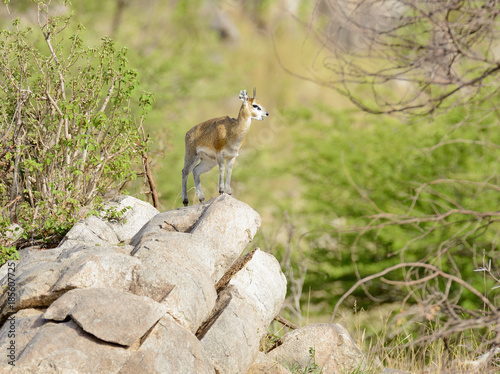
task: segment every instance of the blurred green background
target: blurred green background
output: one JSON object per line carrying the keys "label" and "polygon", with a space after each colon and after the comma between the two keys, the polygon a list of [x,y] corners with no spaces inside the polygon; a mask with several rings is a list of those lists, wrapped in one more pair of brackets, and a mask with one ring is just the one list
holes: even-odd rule
{"label": "blurred green background", "polygon": [[[137,98],[143,90],[154,93],[154,105],[144,125],[151,138],[151,159],[162,211],[181,207],[181,174],[184,152],[184,135],[193,126],[208,119],[225,115],[236,117],[240,106],[239,90],[257,88],[258,99],[271,115],[262,122],[254,121],[235,167],[232,180],[233,196],[254,208],[263,218],[262,227],[253,244],[275,254],[281,262],[289,281],[289,292],[285,314],[296,321],[327,321],[337,301],[359,278],[375,273],[402,261],[429,260],[443,243],[449,243],[455,263],[462,268],[462,277],[472,284],[493,286],[494,282],[473,271],[486,259],[500,260],[496,249],[499,237],[498,222],[491,222],[480,234],[462,241],[450,242],[471,225],[459,216],[424,237],[418,236],[434,222],[422,223],[420,229],[411,225],[390,225],[366,232],[343,230],[348,227],[364,227],[379,213],[406,214],[412,205],[414,194],[421,184],[437,180],[470,180],[498,185],[498,151],[464,142],[432,149],[443,139],[466,139],[500,144],[498,116],[493,112],[478,119],[473,116],[473,108],[459,108],[437,118],[427,118],[411,123],[401,119],[363,113],[342,96],[330,89],[288,74],[283,67],[302,73],[310,69],[320,46],[308,34],[310,30],[300,19],[307,20],[316,4],[304,1],[292,12],[286,1],[274,0],[249,1],[155,0],[74,0],[69,7],[53,1],[50,7],[62,14],[73,14],[72,29],[80,22],[86,27],[82,37],[87,45],[98,45],[103,36],[110,35],[118,47],[128,47],[129,66],[137,70],[140,82]],[[439,208],[453,207],[448,196],[465,209],[490,211],[498,209],[498,191],[471,184],[442,183],[434,185],[432,193],[425,191],[413,209],[414,214],[433,214]],[[369,308],[375,298],[388,305],[405,296],[401,290],[382,283],[371,283],[366,286],[372,297],[359,288],[345,305]],[[18,16],[24,24],[36,25],[36,8],[29,0],[15,0],[9,5],[10,13],[2,12],[3,27]],[[201,176],[206,198],[217,196],[217,169]],[[126,188],[133,195],[144,198],[140,193],[145,187],[139,183]],[[191,202],[196,200],[191,176],[188,185]],[[471,117],[469,125],[454,127],[466,117]]]}

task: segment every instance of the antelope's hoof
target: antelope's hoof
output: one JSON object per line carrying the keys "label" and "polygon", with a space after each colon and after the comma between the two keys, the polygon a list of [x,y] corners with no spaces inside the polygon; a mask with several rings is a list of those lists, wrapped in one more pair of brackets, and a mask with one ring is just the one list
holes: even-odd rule
{"label": "antelope's hoof", "polygon": [[224,190],[223,189],[219,189],[219,194],[224,194]]}
{"label": "antelope's hoof", "polygon": [[183,204],[185,207],[188,206],[189,202],[188,199],[184,199],[186,200],[183,200]]}

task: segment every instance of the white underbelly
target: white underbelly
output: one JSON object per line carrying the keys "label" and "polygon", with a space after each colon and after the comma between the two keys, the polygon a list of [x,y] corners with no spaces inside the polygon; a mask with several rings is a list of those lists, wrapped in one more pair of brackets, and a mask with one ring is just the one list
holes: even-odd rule
{"label": "white underbelly", "polygon": [[[197,153],[200,157],[202,159],[211,159],[216,160],[217,156],[215,151],[213,148],[203,147],[198,147],[197,149]],[[224,159],[230,159],[238,156],[238,152],[236,151],[224,149],[221,153],[223,154]]]}
{"label": "white underbelly", "polygon": [[198,147],[197,150],[197,154],[201,157],[199,158],[204,159],[206,158],[215,160],[216,158],[215,150],[209,148],[203,147]]}

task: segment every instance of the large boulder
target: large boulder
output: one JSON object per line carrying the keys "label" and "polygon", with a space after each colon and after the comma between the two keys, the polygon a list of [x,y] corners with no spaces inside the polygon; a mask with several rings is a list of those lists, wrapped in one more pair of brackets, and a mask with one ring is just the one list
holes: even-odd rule
{"label": "large boulder", "polygon": [[[133,248],[119,242],[131,239],[158,211],[149,204],[130,196],[117,196],[106,203],[101,217],[90,216],[74,225],[56,249],[30,252],[25,250],[15,269],[15,285],[12,292],[3,292],[0,296],[0,324],[11,314],[21,309],[28,308],[47,307],[63,293],[73,288],[94,287],[107,287],[128,290],[132,277],[132,270],[140,262],[128,255]],[[5,287],[9,282],[8,265],[0,267],[1,285]]]}
{"label": "large boulder", "polygon": [[95,245],[116,244],[120,242],[117,235],[107,221],[95,216],[90,216],[82,220],[78,221],[67,234],[60,245],[61,248],[70,248],[74,242],[78,242]]}
{"label": "large boulder", "polygon": [[197,260],[192,251],[182,251],[183,247],[169,246],[163,241],[150,240],[141,243],[134,255],[142,263],[134,272],[134,279],[130,287],[131,292],[149,297],[161,303],[167,308],[167,312],[182,325],[194,333],[203,321],[210,313],[215,304],[217,296],[214,285],[211,279],[208,267]]}
{"label": "large boulder", "polygon": [[207,204],[190,206],[160,213],[151,219],[141,229],[131,240],[130,245],[137,246],[141,240],[148,240],[150,235],[157,236],[158,233],[167,232],[190,233],[200,218],[213,201],[211,199]]}
{"label": "large boulder", "polygon": [[324,374],[341,374],[347,372],[353,372],[360,370],[364,367],[364,356],[346,329],[339,324],[332,324],[320,323],[318,324],[311,324],[296,330],[287,333],[280,340],[277,347],[268,353],[267,356],[285,365],[300,367],[303,371],[312,362],[319,366]]}
{"label": "large boulder", "polygon": [[[97,287],[128,291],[132,282],[134,270],[141,264],[138,259],[122,253],[117,253],[110,248],[102,247],[91,247],[77,246],[79,255],[69,260],[64,272],[50,290],[56,292],[80,288]],[[60,261],[65,261],[63,256]]]}
{"label": "large boulder", "polygon": [[219,373],[245,373],[254,361],[259,351],[260,340],[264,336],[271,321],[278,314],[286,294],[286,279],[281,271],[278,261],[272,256],[257,249],[248,261],[232,278],[225,289],[220,292],[219,297],[228,301],[220,304],[217,317],[208,329],[201,334],[200,339],[208,357]]}
{"label": "large boulder", "polygon": [[240,255],[245,248],[249,244],[260,227],[261,223],[261,216],[246,204],[225,194],[213,199],[215,201],[206,209],[201,218],[192,229],[191,234],[198,236],[202,236],[205,240],[214,250],[213,254],[214,260],[213,278],[217,281]]}
{"label": "large boulder", "polygon": [[[8,315],[21,309],[28,308],[47,307],[61,295],[74,288],[105,287],[124,291],[128,291],[132,281],[133,271],[141,261],[128,255],[116,252],[117,246],[90,246],[75,241],[73,246],[65,249],[59,248],[43,251],[32,252],[30,256],[27,256],[15,266],[13,294],[6,292],[0,296],[0,323],[6,319]],[[8,284],[10,276],[6,275],[1,282],[2,286]]]}
{"label": "large boulder", "polygon": [[[75,225],[58,248],[42,251],[26,252],[19,262],[11,262],[0,270],[2,287],[12,284],[0,297],[1,312],[0,347],[8,352],[12,345],[9,335],[15,327],[15,368],[1,361],[0,367],[13,373],[128,373],[137,372],[160,373],[215,373],[216,368],[230,367],[235,372],[245,372],[258,352],[260,338],[273,318],[278,312],[285,294],[286,282],[277,262],[273,257],[259,250],[251,252],[240,265],[231,268],[260,227],[260,216],[247,205],[223,194],[205,204],[159,214],[155,209],[133,198],[118,196],[106,204],[106,214],[86,218]],[[232,359],[223,358],[216,347],[226,347]],[[15,276],[10,279],[8,267],[14,268]],[[249,344],[242,351],[241,341]],[[203,325],[203,338],[198,334]]]}
{"label": "large boulder", "polygon": [[214,307],[217,296],[214,285],[217,281],[238,257],[253,238],[260,225],[260,216],[246,204],[238,201],[227,195],[221,195],[211,200],[206,204],[158,214],[135,235],[131,242],[135,247],[131,254],[141,260],[141,266],[135,270],[131,291],[139,295],[148,296],[164,304],[167,308],[169,314],[179,323],[194,333],[209,315]]}
{"label": "large boulder", "polygon": [[[9,320],[3,326],[0,330],[0,346],[1,352],[5,352],[10,353],[11,349],[9,348],[14,348],[11,353],[16,355],[23,351],[24,349],[33,338],[40,327],[46,323],[42,316],[44,310],[28,308],[20,311],[15,314],[10,316]],[[10,359],[8,356],[6,362],[2,360],[6,357],[1,357],[0,362],[0,369],[3,368],[9,367],[7,363]],[[16,344],[12,344],[13,341]],[[13,332],[15,336],[12,335]]]}
{"label": "large boulder", "polygon": [[[17,264],[11,261],[2,267],[13,269],[13,272],[5,275],[0,284],[2,290],[6,290],[0,296],[0,325],[3,324],[9,315],[21,309],[30,308],[45,307],[51,304],[61,294],[52,292],[51,288],[57,282],[65,268],[64,264],[53,260],[57,258],[58,251],[48,250],[51,252],[55,252],[56,256],[52,257],[38,256],[37,254],[43,252],[35,252],[34,260],[29,260]],[[42,257],[39,261],[35,258]]]}
{"label": "large boulder", "polygon": [[203,263],[210,267],[210,275],[214,282],[217,282],[231,265],[240,255],[253,238],[260,226],[261,222],[260,215],[246,204],[235,199],[228,195],[224,194],[212,199],[203,205],[179,209],[175,211],[161,213],[145,225],[137,235],[131,240],[131,244],[135,246],[136,250],[141,246],[141,242],[154,240],[163,242],[171,250],[177,248],[184,250],[187,246],[189,251]]}
{"label": "large boulder", "polygon": [[143,344],[134,352],[126,363],[119,372],[119,374],[127,374],[146,373],[150,374],[171,373],[196,374],[204,374],[215,373],[213,366],[206,360],[202,346],[196,336],[187,330],[176,324],[173,318],[166,314],[153,329]]}
{"label": "large boulder", "polygon": [[155,216],[160,212],[148,203],[130,196],[119,195],[114,197],[107,201],[99,216],[89,216],[75,224],[72,228],[66,235],[59,247],[62,248],[67,248],[72,246],[74,242],[80,242],[88,244],[102,245],[117,244],[127,241],[134,237],[141,228]]}
{"label": "large boulder", "polygon": [[44,313],[43,318],[47,320],[64,321],[68,316],[73,320],[86,332],[104,341],[125,346],[130,346],[145,334],[166,312],[166,308],[162,305],[149,298],[111,289],[101,288],[91,288],[89,289],[77,289],[67,292],[53,303]]}
{"label": "large boulder", "polygon": [[268,326],[271,322],[278,314],[285,299],[287,282],[286,278],[282,272],[279,263],[275,257],[257,248],[248,262],[228,283],[236,289],[249,305],[253,307],[259,315],[265,325]]}
{"label": "large boulder", "polygon": [[75,373],[113,373],[118,371],[125,363],[131,353],[120,346],[104,342],[87,333],[72,320],[66,322],[56,323],[48,322],[39,327],[31,340],[20,353],[16,365],[21,369],[37,368],[40,373],[52,372]]}

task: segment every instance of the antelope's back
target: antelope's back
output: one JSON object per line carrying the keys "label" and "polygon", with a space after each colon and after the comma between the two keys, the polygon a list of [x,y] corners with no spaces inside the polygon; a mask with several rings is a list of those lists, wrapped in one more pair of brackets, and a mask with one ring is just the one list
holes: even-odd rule
{"label": "antelope's back", "polygon": [[192,144],[198,147],[202,146],[207,147],[213,146],[215,149],[219,150],[224,147],[225,142],[228,131],[228,126],[234,125],[235,120],[227,116],[224,116],[205,121],[190,129],[186,134],[185,141],[187,146]]}

